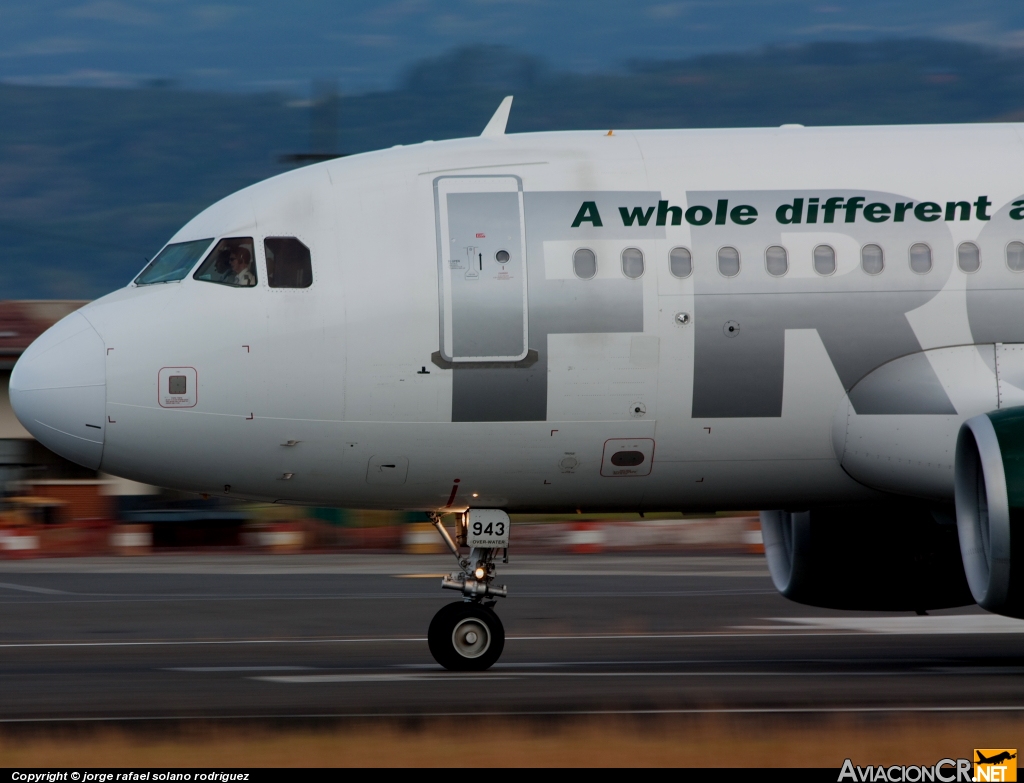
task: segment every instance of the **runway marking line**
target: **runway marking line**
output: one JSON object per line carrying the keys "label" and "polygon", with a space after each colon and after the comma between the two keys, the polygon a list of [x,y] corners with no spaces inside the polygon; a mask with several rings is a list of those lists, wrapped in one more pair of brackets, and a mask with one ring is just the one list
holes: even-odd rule
{"label": "runway marking line", "polygon": [[[819,629],[827,631],[845,631],[859,633],[910,635],[957,634],[967,635],[1024,633],[1024,620],[986,613],[979,614],[861,617],[846,616],[832,617],[800,617],[766,618],[773,622],[786,624],[806,629]],[[762,629],[775,630],[780,626],[733,626],[739,630],[755,630]]]}
{"label": "runway marking line", "polygon": [[424,681],[436,681],[451,684],[455,678],[460,683],[469,680],[483,680],[487,681],[517,679],[516,673],[512,673],[492,675],[484,673],[468,674],[462,673],[452,676],[439,671],[431,674],[397,673],[349,674],[299,675],[265,676],[248,678],[258,681],[292,684],[353,683],[370,683]]}
{"label": "runway marking line", "polygon": [[[41,648],[179,646],[311,644],[342,644],[427,642],[427,637],[364,637],[360,638],[296,638],[274,639],[196,640],[97,641],[67,642],[26,642],[0,643],[0,649]],[[853,636],[862,635],[855,631],[792,631],[781,630],[773,632],[753,632],[741,633],[719,632],[701,632],[670,634],[609,634],[530,636],[507,636],[505,641],[565,641],[719,639],[776,637],[780,638]]]}
{"label": "runway marking line", "polygon": [[[1024,621],[988,614],[912,617],[824,618],[813,617],[767,618],[775,622],[789,625],[735,626],[736,630],[683,632],[678,633],[541,635],[509,635],[507,641],[565,641],[715,639],[785,637],[827,637],[869,634],[878,635],[963,635],[1024,633]],[[124,641],[44,641],[0,643],[0,649],[35,648],[176,646],[307,644],[324,644],[424,642],[426,637],[358,637],[318,638],[300,637],[296,638],[259,639],[128,640]]]}
{"label": "runway marking line", "polygon": [[[0,643],[0,649],[35,648],[114,647],[242,645],[380,643],[403,642],[427,642],[427,637],[365,637],[361,638],[295,638],[273,639],[208,640],[85,641],[79,642],[26,642]],[[750,633],[704,632],[673,634],[604,634],[569,636],[507,636],[505,641],[626,640],[750,638],[779,637],[802,637],[806,636],[821,637],[858,635],[854,632],[783,632],[773,633]]]}
{"label": "runway marking line", "polygon": [[254,714],[205,715],[104,716],[0,718],[0,724],[66,723],[113,723],[187,721],[235,721],[365,719],[486,717],[493,718],[559,716],[676,715],[843,714],[968,713],[1024,713],[1024,705],[954,706],[854,707],[742,708],[708,708],[597,710],[543,710],[507,711],[417,712]]}
{"label": "runway marking line", "polygon": [[[720,678],[739,677],[870,677],[941,676],[961,673],[957,671],[905,670],[899,671],[827,671],[806,672],[794,671],[738,671],[732,672],[710,671],[580,672],[549,672],[502,670],[494,674],[472,674],[469,679],[494,680],[533,678],[631,678],[710,677]],[[451,684],[453,676],[439,670],[430,672],[412,673],[397,673],[280,675],[252,676],[251,680],[287,684],[304,684],[431,681]],[[1019,670],[1010,673],[996,671],[991,674],[1019,674]],[[963,673],[975,676],[981,672],[971,671]],[[460,682],[467,677],[457,676]]]}
{"label": "runway marking line", "polygon": [[[432,600],[438,595],[415,592],[364,594],[305,594],[292,595],[270,594],[141,594],[87,593],[25,588],[26,592],[57,594],[68,597],[61,600],[37,600],[33,605],[45,605],[59,603],[91,604],[100,603],[194,602],[309,601],[326,601],[418,599]],[[723,589],[719,590],[694,590],[618,592],[604,591],[575,592],[568,595],[574,598],[617,598],[776,595],[778,591],[770,590]],[[566,592],[548,592],[516,591],[516,599],[566,598]],[[441,578],[441,574],[411,576],[395,574],[394,578]],[[23,600],[0,600],[0,604],[25,605]]]}
{"label": "runway marking line", "polygon": [[170,667],[161,669],[161,671],[169,671],[191,673],[236,672],[281,671],[303,671],[314,670],[320,667],[289,665],[271,665],[267,666],[218,666],[196,667]]}
{"label": "runway marking line", "polygon": [[0,589],[12,590],[33,593],[51,595],[69,595],[66,591],[54,589],[0,582]]}

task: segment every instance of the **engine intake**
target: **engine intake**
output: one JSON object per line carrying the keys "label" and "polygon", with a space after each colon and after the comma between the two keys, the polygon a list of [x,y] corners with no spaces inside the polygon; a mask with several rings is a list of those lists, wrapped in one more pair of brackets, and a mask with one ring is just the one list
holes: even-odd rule
{"label": "engine intake", "polygon": [[1020,618],[1024,617],[1024,408],[1016,407],[980,415],[967,420],[961,427],[957,441],[955,463],[955,496],[957,523],[964,568],[972,594],[979,605],[995,613]]}

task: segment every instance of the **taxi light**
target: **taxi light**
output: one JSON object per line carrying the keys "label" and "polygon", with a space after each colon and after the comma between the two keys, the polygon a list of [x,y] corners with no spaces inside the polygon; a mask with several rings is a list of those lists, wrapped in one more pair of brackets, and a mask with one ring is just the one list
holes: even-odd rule
{"label": "taxi light", "polygon": [[474,576],[479,580],[483,579],[485,577],[486,573],[485,569],[481,567],[477,567],[474,572]]}

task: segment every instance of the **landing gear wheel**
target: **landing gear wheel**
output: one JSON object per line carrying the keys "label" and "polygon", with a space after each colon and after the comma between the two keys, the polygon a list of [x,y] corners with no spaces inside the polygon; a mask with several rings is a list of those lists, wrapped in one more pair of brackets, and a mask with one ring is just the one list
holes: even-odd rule
{"label": "landing gear wheel", "polygon": [[435,660],[445,668],[454,671],[482,671],[491,667],[501,655],[505,638],[502,623],[492,609],[475,603],[458,602],[445,605],[433,618],[428,629],[428,646]]}

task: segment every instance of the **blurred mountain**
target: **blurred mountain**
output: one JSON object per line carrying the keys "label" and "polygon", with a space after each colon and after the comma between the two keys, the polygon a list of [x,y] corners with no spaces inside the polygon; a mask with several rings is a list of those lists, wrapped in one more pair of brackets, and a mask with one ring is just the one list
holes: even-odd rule
{"label": "blurred mountain", "polygon": [[[283,171],[280,156],[310,151],[356,153],[388,146],[478,134],[505,93],[516,94],[508,132],[573,129],[752,126],[996,121],[1024,117],[1024,56],[1003,50],[946,41],[915,40],[865,43],[833,42],[710,55],[672,61],[634,61],[624,69],[590,75],[557,71],[535,58],[501,46],[465,48],[409,66],[396,90],[338,97],[329,83],[320,83],[311,102],[282,94],[198,93],[161,82],[144,88],[119,89],[0,86],[0,298],[90,298],[125,284],[174,231],[201,209],[238,188]],[[336,143],[337,149],[309,149]]]}

